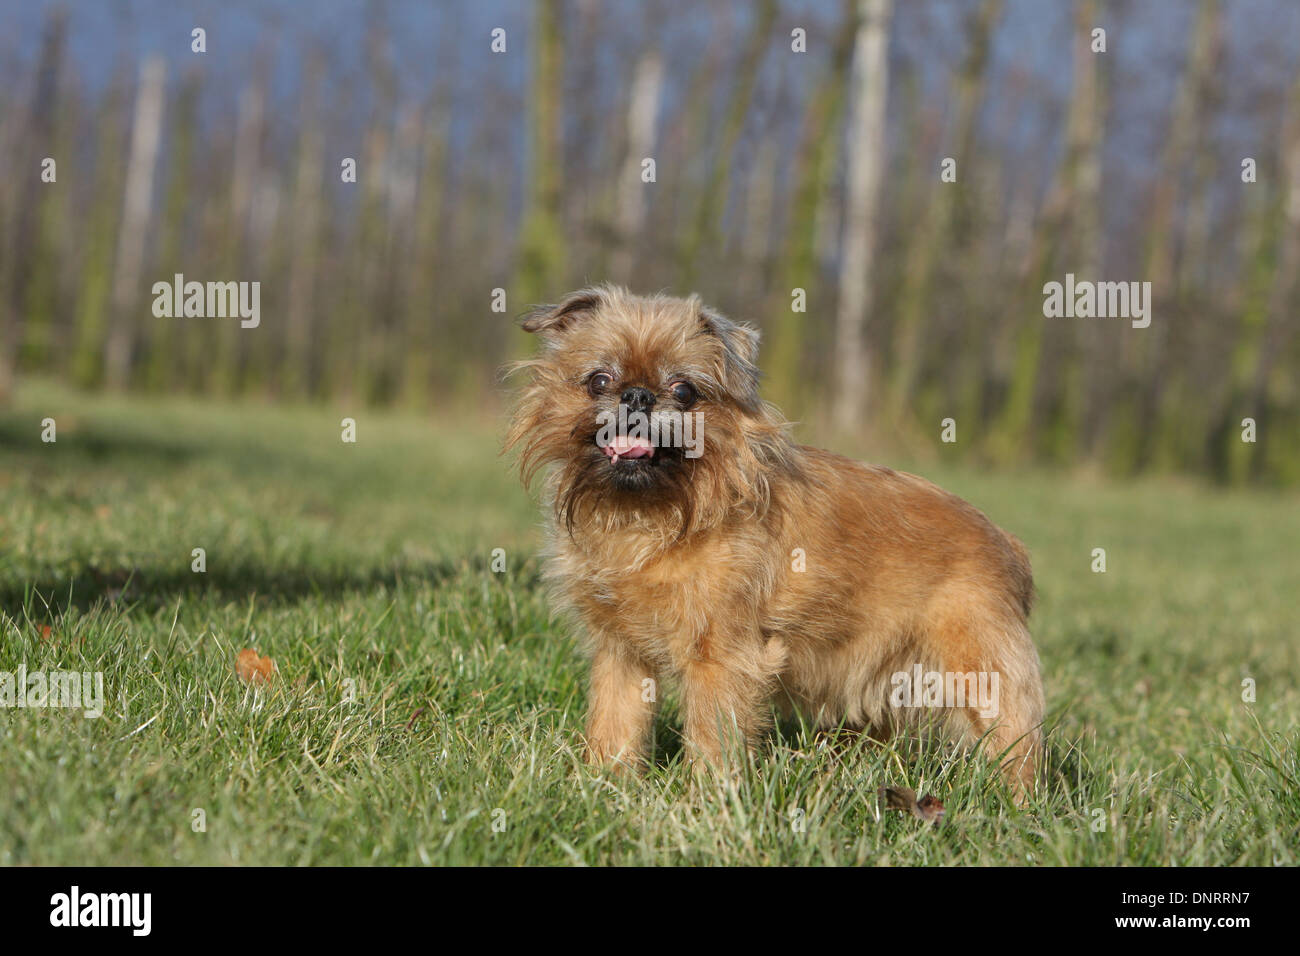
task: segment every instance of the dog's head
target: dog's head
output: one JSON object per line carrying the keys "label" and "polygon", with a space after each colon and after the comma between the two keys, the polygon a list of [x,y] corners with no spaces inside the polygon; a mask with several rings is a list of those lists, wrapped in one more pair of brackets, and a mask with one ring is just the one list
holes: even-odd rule
{"label": "dog's head", "polygon": [[604,530],[634,522],[655,530],[685,534],[737,506],[765,507],[770,467],[780,463],[789,447],[780,417],[758,397],[757,331],[704,307],[697,298],[639,297],[617,287],[601,286],[572,293],[557,304],[538,308],[524,318],[523,329],[541,336],[540,354],[515,366],[530,373],[512,422],[506,448],[521,447],[520,466],[525,482],[542,466],[554,464],[554,501],[558,516],[571,532],[578,526]]}

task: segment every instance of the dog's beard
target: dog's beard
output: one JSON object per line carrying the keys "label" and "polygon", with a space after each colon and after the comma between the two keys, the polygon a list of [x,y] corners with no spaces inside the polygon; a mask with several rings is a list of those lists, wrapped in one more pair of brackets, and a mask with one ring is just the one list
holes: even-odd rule
{"label": "dog's beard", "polygon": [[598,408],[576,402],[559,371],[543,361],[532,366],[537,377],[526,392],[508,435],[507,447],[520,447],[520,473],[526,485],[543,467],[550,466],[545,497],[553,509],[556,525],[572,536],[603,535],[633,532],[650,536],[664,546],[732,517],[747,519],[763,513],[770,503],[773,485],[800,472],[798,452],[785,434],[785,421],[762,405],[753,413],[743,412],[724,402],[711,409],[695,429],[691,445],[655,447],[654,462],[616,461],[596,440],[603,423]]}
{"label": "dog's beard", "polygon": [[691,527],[696,512],[693,482],[698,460],[686,457],[680,447],[655,446],[652,454],[635,457],[612,455],[598,443],[596,433],[576,434],[572,453],[557,474],[555,505],[557,514],[571,534],[579,526],[608,531],[625,522],[673,526],[680,536]]}
{"label": "dog's beard", "polygon": [[682,447],[656,446],[652,462],[614,460],[596,441],[597,428],[589,409],[576,424],[567,427],[538,408],[528,421],[535,430],[526,445],[523,460],[524,475],[548,460],[558,465],[548,478],[549,494],[558,525],[572,535],[601,535],[637,531],[667,544],[732,516],[753,517],[767,510],[773,483],[799,471],[796,449],[785,436],[782,421],[765,415],[751,420],[726,412],[710,415],[691,456]]}

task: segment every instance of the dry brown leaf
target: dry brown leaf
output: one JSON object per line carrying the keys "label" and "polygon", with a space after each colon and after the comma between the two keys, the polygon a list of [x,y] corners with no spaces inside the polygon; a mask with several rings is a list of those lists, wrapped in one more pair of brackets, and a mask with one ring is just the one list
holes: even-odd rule
{"label": "dry brown leaf", "polygon": [[878,793],[885,810],[906,811],[922,821],[937,824],[943,820],[946,811],[943,803],[931,794],[926,794],[918,800],[912,788],[884,786],[879,789]]}
{"label": "dry brown leaf", "polygon": [[265,684],[271,682],[275,675],[277,669],[274,661],[270,656],[261,657],[255,649],[244,649],[239,652],[236,661],[236,672],[240,679],[251,684]]}
{"label": "dry brown leaf", "polygon": [[916,805],[916,795],[912,789],[905,787],[898,787],[884,786],[879,789],[878,793],[885,809],[910,811]]}
{"label": "dry brown leaf", "polygon": [[942,823],[946,812],[944,804],[931,794],[925,794],[917,803],[914,812],[918,819],[936,824]]}

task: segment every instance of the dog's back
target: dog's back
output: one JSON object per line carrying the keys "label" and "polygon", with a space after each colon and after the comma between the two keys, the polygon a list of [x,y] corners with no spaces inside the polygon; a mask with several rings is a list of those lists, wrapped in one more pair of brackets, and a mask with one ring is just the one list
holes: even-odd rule
{"label": "dog's back", "polygon": [[[1025,547],[970,504],[919,477],[853,461],[819,449],[801,448],[803,479],[787,489],[788,500],[774,502],[787,554],[798,554],[773,591],[766,616],[771,634],[783,643],[786,665],[780,681],[790,699],[825,726],[842,723],[881,730],[935,718],[975,738],[989,731],[994,754],[1006,749],[1022,759],[1016,778],[1031,779],[1043,706],[1038,660],[1026,623],[1033,597],[1032,573]],[[970,676],[995,684],[1001,697],[996,710],[945,701],[938,710],[910,703],[901,713],[896,698],[899,675],[942,674],[951,684]]]}

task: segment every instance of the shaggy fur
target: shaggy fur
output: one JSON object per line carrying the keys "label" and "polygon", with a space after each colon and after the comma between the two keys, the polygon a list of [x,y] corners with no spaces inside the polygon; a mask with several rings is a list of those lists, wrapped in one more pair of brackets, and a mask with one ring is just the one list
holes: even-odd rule
{"label": "shaggy fur", "polygon": [[[545,468],[552,523],[546,569],[559,603],[581,617],[592,668],[586,742],[591,761],[635,767],[645,761],[658,681],[669,676],[680,688],[686,748],[698,765],[718,764],[754,742],[767,725],[773,702],[802,711],[819,724],[861,727],[879,735],[924,723],[917,708],[890,706],[896,674],[924,670],[959,674],[996,672],[1001,685],[997,717],[981,716],[975,705],[923,711],[966,740],[984,739],[985,752],[1000,759],[1019,798],[1036,780],[1044,705],[1038,660],[1026,623],[1034,592],[1025,547],[968,504],[920,478],[792,443],[782,415],[758,397],[757,333],[688,299],[637,296],[605,285],[580,291],[527,316],[522,327],[541,336],[540,354],[516,367],[529,374],[505,446],[519,449],[524,483]],[[633,388],[654,395],[653,413],[700,412],[704,452],[696,459],[662,446],[646,459],[622,462],[597,444],[597,415],[617,410]]]}

